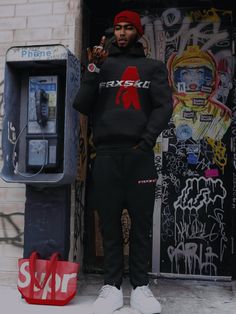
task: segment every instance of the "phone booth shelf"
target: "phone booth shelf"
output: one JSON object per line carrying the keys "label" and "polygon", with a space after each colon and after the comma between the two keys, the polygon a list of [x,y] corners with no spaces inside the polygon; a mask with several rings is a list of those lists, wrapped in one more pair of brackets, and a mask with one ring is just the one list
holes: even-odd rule
{"label": "phone booth shelf", "polygon": [[4,113],[2,139],[3,165],[1,172],[1,178],[5,181],[11,183],[22,183],[36,185],[62,185],[72,183],[76,177],[78,137],[78,113],[72,108],[80,85],[80,62],[64,45],[46,45],[44,46],[32,46],[12,47],[8,49],[6,56],[4,86]]}

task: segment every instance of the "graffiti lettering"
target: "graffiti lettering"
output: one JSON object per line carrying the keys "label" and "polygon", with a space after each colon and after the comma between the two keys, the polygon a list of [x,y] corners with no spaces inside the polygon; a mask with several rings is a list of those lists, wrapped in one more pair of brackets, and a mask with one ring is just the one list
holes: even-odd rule
{"label": "graffiti lettering", "polygon": [[169,205],[168,205],[163,208],[161,216],[162,218],[162,228],[161,237],[163,241],[166,241],[168,238],[172,238],[174,234],[173,232],[174,218],[170,211]]}
{"label": "graffiti lettering", "polygon": [[207,178],[201,177],[197,178],[187,179],[185,187],[181,192],[181,194],[176,202],[174,202],[174,206],[176,209],[180,207],[183,211],[187,209],[191,210],[195,210],[197,211],[202,208],[207,208],[208,204],[213,203],[218,199],[220,199],[223,207],[223,203],[227,193],[225,189],[221,180],[219,179],[214,180],[211,178]]}
{"label": "graffiti lettering", "polygon": [[175,8],[170,8],[166,10],[165,10],[162,15],[162,20],[164,24],[168,27],[171,27],[175,25],[180,22],[181,18],[181,14],[179,10]]}
{"label": "graffiti lettering", "polygon": [[[219,208],[215,208],[214,211],[214,215],[208,215],[208,217],[213,219],[216,223],[213,224],[212,230],[215,230],[215,232],[217,235],[217,237],[220,237],[220,261],[222,261],[226,247],[227,247],[226,244],[228,241],[228,237],[227,239],[226,233],[224,228],[225,224],[223,221],[224,217],[224,212],[223,210]],[[220,235],[219,233],[220,231]]]}
{"label": "graffiti lettering", "polygon": [[[16,218],[20,217],[24,218],[24,214],[20,212],[15,212],[10,214],[0,213],[0,217],[3,233],[3,234],[0,238],[0,243],[5,243],[10,244],[17,247],[23,247],[23,236],[24,232],[23,231],[15,221]],[[11,234],[9,234],[10,229],[11,230]]]}
{"label": "graffiti lettering", "polygon": [[213,252],[211,247],[206,247],[205,252],[201,243],[198,247],[197,243],[186,243],[180,242],[177,247],[169,246],[168,249],[168,255],[171,262],[171,272],[175,272],[180,273],[181,264],[183,264],[185,270],[185,274],[198,274],[202,275],[204,271],[210,273],[208,274],[217,276],[217,267],[212,261],[219,256]]}

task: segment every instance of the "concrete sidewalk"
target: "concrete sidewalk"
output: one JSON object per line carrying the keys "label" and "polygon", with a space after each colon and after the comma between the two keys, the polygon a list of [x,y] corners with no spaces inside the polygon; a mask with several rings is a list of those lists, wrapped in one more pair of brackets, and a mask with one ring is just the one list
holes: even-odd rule
{"label": "concrete sidewalk", "polygon": [[[154,294],[162,304],[162,314],[236,314],[236,281],[228,282],[218,282],[190,280],[168,279],[150,279],[150,285]],[[73,314],[91,314],[91,303],[95,300],[98,291],[103,283],[101,275],[84,275],[79,279],[78,288],[78,293],[71,303],[63,307],[32,305],[27,304],[20,296],[15,283],[4,285],[0,285],[0,298],[1,314],[26,314],[30,313],[35,314],[58,314],[62,313]],[[125,279],[123,285],[125,307],[113,313],[118,314],[138,314],[138,312],[133,310],[129,307],[130,287],[128,279]]]}

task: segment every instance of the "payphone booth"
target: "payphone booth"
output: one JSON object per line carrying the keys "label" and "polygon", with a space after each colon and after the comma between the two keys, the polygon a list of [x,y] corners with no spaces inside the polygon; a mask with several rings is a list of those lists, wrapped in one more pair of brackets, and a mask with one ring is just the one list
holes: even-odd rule
{"label": "payphone booth", "polygon": [[1,174],[2,179],[8,182],[16,182],[30,184],[42,184],[59,185],[72,183],[75,178],[77,165],[78,121],[78,113],[73,108],[73,103],[79,90],[80,80],[80,66],[79,61],[64,45],[13,47],[6,52],[4,100],[4,113],[2,142],[3,154],[3,166]]}

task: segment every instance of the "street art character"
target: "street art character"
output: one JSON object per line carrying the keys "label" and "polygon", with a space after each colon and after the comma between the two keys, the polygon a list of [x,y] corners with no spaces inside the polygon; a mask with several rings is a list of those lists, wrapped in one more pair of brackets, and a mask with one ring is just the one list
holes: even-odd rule
{"label": "street art character", "polygon": [[212,54],[208,51],[203,51],[197,46],[189,46],[180,56],[176,53],[172,54],[168,61],[169,79],[173,90],[174,104],[173,120],[176,130],[176,136],[181,140],[186,140],[191,138],[197,141],[207,137],[217,141],[221,140],[229,127],[231,122],[231,110],[221,102],[213,99],[219,84],[219,78],[217,72],[217,64]]}
{"label": "street art character", "polygon": [[229,93],[229,90],[233,88],[232,83],[230,69],[228,64],[227,59],[220,59],[218,63],[218,69],[219,83],[217,92],[215,98],[219,101],[223,103],[226,103]]}

